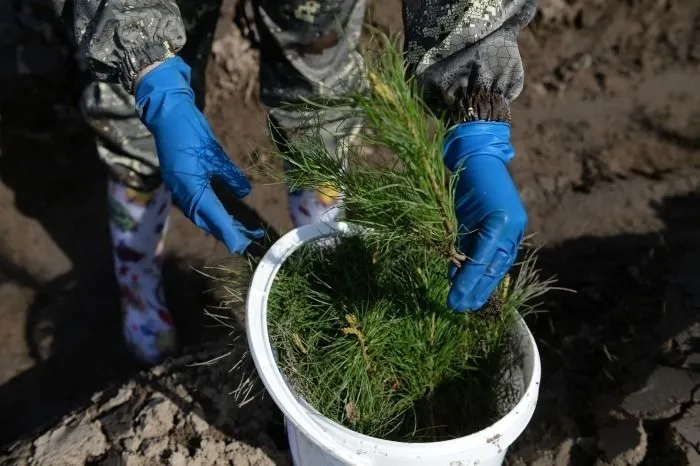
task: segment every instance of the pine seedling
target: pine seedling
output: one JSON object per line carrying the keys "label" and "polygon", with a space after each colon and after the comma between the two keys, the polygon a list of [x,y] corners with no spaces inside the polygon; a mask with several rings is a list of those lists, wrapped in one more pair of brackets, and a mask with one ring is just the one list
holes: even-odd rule
{"label": "pine seedling", "polygon": [[[360,227],[356,232],[338,237],[332,244],[304,245],[287,260],[273,284],[268,305],[269,333],[281,370],[297,394],[325,416],[356,431],[377,437],[408,441],[441,440],[469,434],[495,421],[520,395],[510,381],[519,368],[519,344],[513,331],[517,315],[534,310],[531,300],[540,297],[553,282],[540,279],[534,265],[534,255],[527,258],[514,278],[507,276],[481,312],[462,314],[451,312],[445,304],[450,285],[447,274],[449,262],[460,265],[466,257],[456,248],[459,233],[454,207],[454,175],[445,172],[441,151],[447,129],[443,121],[425,108],[414,80],[406,77],[402,55],[395,43],[380,35],[378,48],[367,57],[368,88],[336,102],[305,102],[305,110],[347,109],[347,118],[361,117],[363,128],[358,137],[359,144],[346,147],[346,159],[327,153],[319,130],[303,132],[286,141],[276,141],[287,168],[283,179],[291,188],[341,193],[346,220]],[[360,148],[369,146],[388,152],[391,157],[369,158]]]}
{"label": "pine seedling", "polygon": [[[414,78],[406,78],[402,55],[395,43],[385,36],[377,34],[376,45],[366,52],[368,87],[332,104],[306,102],[307,110],[345,109],[347,119],[360,116],[363,126],[355,144],[346,143],[346,160],[327,152],[322,140],[321,130],[310,121],[306,131],[301,132],[290,141],[276,140],[287,169],[283,179],[291,188],[342,193],[345,216],[351,222],[366,229],[372,240],[386,248],[392,243],[419,244],[437,252],[458,265],[466,258],[455,247],[459,233],[454,208],[454,176],[449,176],[444,167],[441,150],[447,129],[444,122],[424,107]],[[377,147],[393,155],[387,160],[372,160],[363,153],[363,147]]]}

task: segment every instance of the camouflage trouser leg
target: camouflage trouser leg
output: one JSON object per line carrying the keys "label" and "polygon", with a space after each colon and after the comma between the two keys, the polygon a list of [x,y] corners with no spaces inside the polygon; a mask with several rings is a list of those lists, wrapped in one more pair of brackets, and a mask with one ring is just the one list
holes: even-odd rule
{"label": "camouflage trouser leg", "polygon": [[327,151],[340,155],[346,143],[343,139],[359,129],[360,121],[346,118],[343,111],[326,111],[309,113],[296,109],[285,108],[285,104],[299,102],[303,99],[316,100],[334,98],[362,88],[364,84],[363,61],[357,50],[365,12],[365,0],[255,0],[254,4],[261,45],[260,79],[261,83],[261,100],[268,108],[275,136],[285,140],[293,136],[295,132],[320,123]]}
{"label": "camouflage trouser leg", "polygon": [[[434,110],[453,122],[476,120],[510,121],[510,103],[517,98],[523,88],[524,74],[517,42],[518,33],[534,18],[537,0],[403,0],[407,67],[423,89],[425,101]],[[271,108],[270,112],[273,122],[284,131],[298,128],[307,116],[281,108],[282,102],[295,102],[301,98],[331,98],[362,86],[362,61],[356,50],[362,24],[366,0],[254,0],[262,42],[261,93],[263,102]],[[330,123],[337,115],[322,115],[328,134],[341,134],[348,129]],[[358,122],[347,122],[353,128]]]}
{"label": "camouflage trouser leg", "polygon": [[149,131],[141,122],[136,114],[134,97],[125,91],[120,84],[113,83],[93,82],[84,91],[81,106],[86,120],[96,134],[98,156],[107,166],[112,176],[121,183],[133,188],[144,191],[151,191],[161,184],[158,161],[155,143]]}

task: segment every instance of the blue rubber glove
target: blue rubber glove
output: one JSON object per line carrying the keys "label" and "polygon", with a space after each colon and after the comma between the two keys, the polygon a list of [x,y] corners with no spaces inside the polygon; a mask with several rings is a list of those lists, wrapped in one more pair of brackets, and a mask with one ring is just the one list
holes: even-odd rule
{"label": "blue rubber glove", "polygon": [[479,121],[460,124],[452,129],[446,139],[443,149],[444,162],[449,170],[459,173],[456,189],[456,212],[460,227],[459,249],[467,258],[460,268],[452,266],[450,272],[452,284],[448,297],[448,307],[459,312],[477,310],[485,304],[514,261],[527,224],[527,214],[506,166],[515,155],[510,140],[510,127],[508,123]]}
{"label": "blue rubber glove", "polygon": [[207,121],[195,104],[194,93],[190,85],[191,69],[179,56],[167,60],[146,74],[139,83],[135,93],[137,107],[141,120],[154,136],[163,180],[172,193],[175,202],[193,223],[224,243],[230,252],[242,254],[254,238],[262,238],[263,230],[250,231],[228,213],[211,187],[211,178],[218,178],[239,200],[250,193],[252,187],[243,173],[230,159],[216,140]]}

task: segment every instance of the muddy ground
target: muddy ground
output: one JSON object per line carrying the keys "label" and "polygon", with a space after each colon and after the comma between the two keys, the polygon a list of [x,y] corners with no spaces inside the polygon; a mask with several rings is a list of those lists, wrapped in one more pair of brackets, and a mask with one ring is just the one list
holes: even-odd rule
{"label": "muddy ground", "polygon": [[[700,464],[700,192],[700,3],[683,0],[542,0],[538,19],[522,34],[521,47],[527,75],[524,92],[512,108],[517,156],[512,169],[529,210],[544,273],[559,275],[561,285],[578,293],[553,293],[544,301],[547,312],[529,320],[543,357],[542,391],[534,420],[509,455],[509,464],[555,465],[578,464]],[[105,176],[76,105],[85,76],[74,64],[69,47],[38,1],[31,15],[28,2],[5,2],[0,8],[0,230],[0,464],[218,464],[288,464],[281,419],[267,398],[238,407],[233,392],[249,374],[247,365],[235,366],[245,348],[238,327],[216,326],[201,310],[216,301],[209,282],[191,269],[226,259],[223,248],[194,228],[177,211],[169,240],[168,297],[188,346],[183,355],[149,372],[132,365],[120,342],[117,294],[112,277],[104,200]],[[257,147],[265,147],[264,112],[257,100],[256,53],[234,22],[234,0],[204,2],[183,12],[193,16],[186,58],[200,62],[197,84],[215,130],[232,157],[244,167],[277,165]],[[255,174],[255,190],[246,203],[232,206],[249,222],[267,224],[281,233],[289,228],[282,188]],[[375,3],[369,19],[385,28],[400,31],[400,1],[384,0]]]}

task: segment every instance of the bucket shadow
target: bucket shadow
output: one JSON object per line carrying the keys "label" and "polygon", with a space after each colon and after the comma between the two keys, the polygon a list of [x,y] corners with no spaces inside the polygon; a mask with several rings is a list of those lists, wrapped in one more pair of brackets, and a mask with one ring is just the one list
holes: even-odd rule
{"label": "bucket shadow", "polygon": [[[660,368],[670,368],[682,379],[698,380],[700,366],[692,361],[700,351],[700,268],[700,221],[696,214],[700,201],[700,194],[668,198],[654,207],[665,226],[661,233],[625,234],[608,237],[584,237],[566,241],[554,247],[543,249],[539,256],[539,264],[545,275],[557,274],[560,286],[576,290],[576,294],[551,292],[546,302],[547,312],[529,319],[529,324],[538,342],[543,368],[540,398],[535,416],[518,445],[526,449],[528,444],[537,442],[540,449],[558,447],[567,437],[582,440],[585,447],[574,446],[575,464],[593,464],[596,453],[595,438],[601,427],[612,421],[611,412],[622,418],[641,418],[650,436],[647,462],[678,453],[670,442],[669,425],[676,417],[662,417],[661,421],[654,421],[655,412],[663,409],[655,404],[654,396],[665,398],[670,386],[652,386],[647,399],[644,394],[636,406],[630,402],[632,394],[641,393]],[[681,399],[677,401],[680,410],[688,409]],[[686,402],[692,399],[692,390],[688,390]]]}

